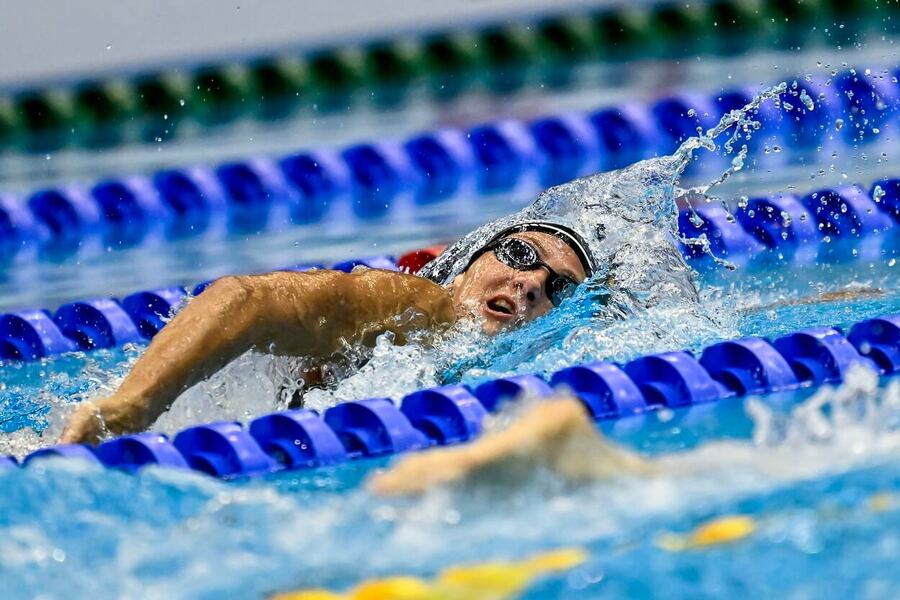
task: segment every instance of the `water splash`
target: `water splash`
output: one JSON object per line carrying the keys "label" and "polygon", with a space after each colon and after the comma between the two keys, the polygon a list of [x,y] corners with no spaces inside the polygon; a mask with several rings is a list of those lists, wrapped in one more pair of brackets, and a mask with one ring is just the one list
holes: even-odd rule
{"label": "water splash", "polygon": [[745,402],[745,408],[752,421],[753,442],[713,442],[687,453],[670,455],[661,459],[661,464],[675,474],[707,474],[712,470],[739,469],[749,481],[770,486],[778,482],[795,481],[894,463],[897,451],[900,447],[900,381],[894,380],[883,386],[879,385],[879,375],[865,364],[859,364],[850,369],[843,383],[838,387],[824,386],[804,401],[787,411],[768,401],[751,398]]}
{"label": "water splash", "polygon": [[865,364],[858,364],[851,368],[844,384],[836,388],[826,387],[819,390],[810,398],[795,408],[787,415],[778,415],[759,400],[749,400],[747,404],[748,412],[754,420],[754,439],[758,445],[791,449],[819,445],[842,446],[857,454],[865,454],[872,445],[882,443],[886,440],[896,444],[893,433],[900,425],[900,381],[893,381],[881,391],[878,374]]}
{"label": "water splash", "polygon": [[[33,362],[11,361],[3,365],[3,381],[0,385],[0,444],[0,454],[10,454],[20,457],[41,447],[54,444],[68,415],[84,400],[112,393],[140,353],[134,346],[127,346],[121,349],[96,351],[91,353],[77,352]],[[34,386],[34,381],[41,381],[39,386]]]}
{"label": "water splash", "polygon": [[461,323],[438,341],[432,350],[381,344],[358,373],[352,374],[329,389],[308,391],[303,403],[320,410],[347,400],[386,395],[397,398],[423,387],[459,382],[476,383],[480,380],[517,373],[548,373],[577,363],[603,359],[624,360],[641,354],[701,345],[737,335],[737,314],[722,303],[703,302],[710,295],[700,290],[676,243],[699,244],[710,254],[708,239],[686,239],[679,235],[677,198],[688,196],[710,200],[710,191],[742,168],[748,145],[742,143],[729,167],[709,183],[685,190],[677,184],[699,150],[718,152],[717,139],[730,132],[721,150],[732,154],[739,142],[749,140],[760,124],[753,120],[761,104],[786,92],[786,82],[760,93],[741,109],[732,110],[704,134],[686,139],[672,155],[642,161],[620,170],[588,176],[546,190],[529,207],[481,226],[458,241],[419,273],[446,286],[468,265],[471,255],[502,229],[525,222],[550,221],[572,228],[585,239],[598,267],[592,278],[556,310],[517,329],[491,338],[482,334],[473,322]]}
{"label": "water splash", "polygon": [[[22,457],[39,448],[55,444],[68,417],[82,401],[107,397],[116,390],[142,352],[141,348],[129,347],[121,349],[74,353],[30,363],[12,362],[1,365],[4,381],[0,389],[0,454]],[[191,425],[218,420],[238,420],[247,422],[276,408],[283,408],[296,388],[300,360],[247,352],[210,378],[187,390],[153,426],[153,430],[172,435]]]}
{"label": "water splash", "polygon": [[[686,139],[673,154],[642,161],[620,170],[588,176],[548,189],[531,205],[516,213],[485,224],[449,247],[442,255],[423,269],[420,274],[446,285],[464,269],[472,255],[500,230],[517,224],[542,220],[560,223],[576,230],[584,237],[601,268],[595,278],[608,284],[610,276],[631,277],[657,255],[680,257],[670,241],[680,238],[678,231],[676,198],[685,192],[704,195],[742,168],[747,152],[746,145],[742,146],[729,168],[707,184],[686,190],[679,189],[677,185],[685,170],[695,159],[696,150],[717,151],[716,139],[731,129],[731,136],[723,146],[725,153],[732,153],[736,142],[749,139],[760,124],[753,118],[764,101],[778,98],[788,88],[785,82],[759,93],[746,106],[726,113],[716,125],[700,135]],[[638,292],[652,285],[652,281],[661,277],[686,291],[693,287],[688,277],[655,273],[636,288]],[[637,264],[620,264],[636,251],[642,256],[631,259]],[[633,289],[613,282],[611,287]],[[629,278],[628,284],[638,284]]]}

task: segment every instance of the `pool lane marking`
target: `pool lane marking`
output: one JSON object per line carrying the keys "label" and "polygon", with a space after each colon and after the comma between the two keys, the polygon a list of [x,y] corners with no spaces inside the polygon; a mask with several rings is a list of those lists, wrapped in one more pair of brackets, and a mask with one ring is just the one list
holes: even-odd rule
{"label": "pool lane marking", "polygon": [[343,594],[323,589],[300,590],[272,596],[272,600],[382,600],[386,599],[409,600],[439,599],[444,600],[498,600],[523,592],[535,579],[549,574],[567,571],[588,561],[588,553],[580,548],[565,548],[539,554],[521,561],[493,561],[446,568],[431,580],[405,576],[376,579],[365,581]]}

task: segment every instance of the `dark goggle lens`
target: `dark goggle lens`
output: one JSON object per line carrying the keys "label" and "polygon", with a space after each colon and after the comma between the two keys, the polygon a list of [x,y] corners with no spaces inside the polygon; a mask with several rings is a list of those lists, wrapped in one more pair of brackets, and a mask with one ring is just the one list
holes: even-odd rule
{"label": "dark goggle lens", "polygon": [[566,276],[557,276],[548,282],[548,298],[554,306],[559,306],[563,301],[574,293],[578,284],[572,279]]}
{"label": "dark goggle lens", "polygon": [[501,257],[510,267],[521,269],[531,269],[539,266],[539,259],[535,250],[531,245],[524,241],[516,238],[506,238],[500,244],[499,249],[502,255]]}

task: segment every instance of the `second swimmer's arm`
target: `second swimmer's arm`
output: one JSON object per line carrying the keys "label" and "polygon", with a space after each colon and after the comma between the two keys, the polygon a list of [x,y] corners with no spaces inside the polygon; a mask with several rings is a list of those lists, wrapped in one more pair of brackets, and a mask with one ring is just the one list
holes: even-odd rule
{"label": "second swimmer's arm", "polygon": [[109,431],[116,434],[144,430],[185,390],[219,370],[234,358],[251,348],[281,354],[327,357],[348,343],[372,343],[378,334],[391,330],[402,344],[407,333],[417,329],[434,328],[451,322],[455,319],[449,295],[439,286],[419,277],[378,270],[367,270],[351,274],[332,271],[277,272],[264,275],[227,277],[218,280],[180,312],[156,336],[113,396],[86,406],[71,418],[63,434],[61,442],[96,441],[98,416]]}
{"label": "second swimmer's arm", "polygon": [[582,403],[577,399],[563,395],[556,398],[543,399],[527,409],[504,430],[488,432],[468,445],[430,449],[426,452],[407,455],[385,472],[377,474],[368,480],[369,490],[381,495],[416,495],[442,485],[466,481],[489,468],[504,465],[508,467],[516,460],[528,463],[525,469],[509,469],[509,473],[533,474],[535,465],[545,465],[573,482],[591,481],[625,475],[653,475],[656,468],[636,454],[606,441],[588,415]]}

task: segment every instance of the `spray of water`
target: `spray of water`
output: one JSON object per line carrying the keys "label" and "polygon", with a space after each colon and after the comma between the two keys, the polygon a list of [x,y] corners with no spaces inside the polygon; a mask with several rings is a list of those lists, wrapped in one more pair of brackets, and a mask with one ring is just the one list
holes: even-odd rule
{"label": "spray of water", "polygon": [[350,376],[332,389],[312,391],[304,397],[309,406],[323,408],[348,399],[374,395],[402,395],[423,386],[464,381],[472,383],[485,378],[525,372],[547,373],[572,364],[599,359],[625,359],[643,353],[700,345],[708,341],[736,335],[736,314],[723,309],[724,305],[703,303],[693,272],[685,262],[675,242],[700,245],[709,253],[708,240],[682,238],[678,231],[676,198],[687,195],[707,197],[711,189],[742,168],[747,146],[743,144],[728,169],[709,183],[684,191],[677,184],[698,150],[717,151],[716,140],[728,131],[732,132],[723,149],[730,154],[739,140],[749,138],[759,125],[753,118],[762,103],[786,91],[784,83],[761,93],[743,108],[727,113],[714,128],[686,140],[672,155],[643,161],[620,170],[596,174],[548,189],[534,203],[520,211],[481,226],[448,248],[440,257],[425,267],[421,274],[446,285],[465,269],[472,255],[500,230],[522,223],[547,220],[575,229],[586,241],[599,267],[591,279],[558,309],[514,331],[491,338],[482,335],[471,322],[459,324],[431,350],[381,347],[359,374]]}

